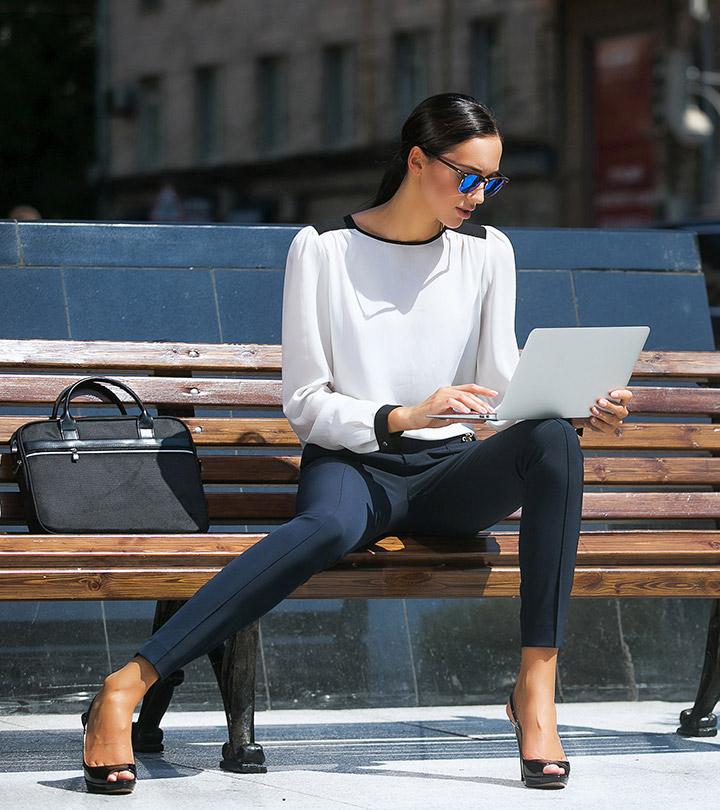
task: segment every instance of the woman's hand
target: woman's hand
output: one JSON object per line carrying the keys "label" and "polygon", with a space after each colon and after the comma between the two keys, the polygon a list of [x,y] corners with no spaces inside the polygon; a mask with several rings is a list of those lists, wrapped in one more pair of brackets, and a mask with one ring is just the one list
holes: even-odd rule
{"label": "woman's hand", "polygon": [[[391,432],[441,426],[463,421],[464,413],[490,413],[496,410],[479,398],[478,394],[494,397],[499,392],[473,383],[459,385],[439,388],[424,401],[414,406],[405,406],[392,410],[388,417],[388,427]],[[425,413],[454,413],[454,409],[460,411],[455,419],[426,418]]]}
{"label": "woman's hand", "polygon": [[615,431],[618,426],[622,425],[622,420],[629,414],[626,405],[632,398],[633,394],[627,389],[617,389],[608,392],[613,399],[618,400],[619,405],[600,396],[590,410],[593,416],[578,420],[572,420],[573,424],[578,423],[588,426],[598,432],[611,433]]}

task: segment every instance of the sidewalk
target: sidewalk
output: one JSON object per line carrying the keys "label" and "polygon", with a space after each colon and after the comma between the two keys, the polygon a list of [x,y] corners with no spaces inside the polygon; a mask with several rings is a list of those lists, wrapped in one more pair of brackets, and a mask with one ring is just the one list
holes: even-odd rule
{"label": "sidewalk", "polygon": [[699,808],[719,806],[715,775],[720,764],[720,738],[686,739],[674,734],[679,713],[688,703],[647,701],[558,704],[559,731],[572,768],[568,787],[552,791],[528,789],[521,782],[515,737],[502,705],[387,709],[257,712],[256,737],[266,752],[268,773],[239,776],[219,770],[220,746],[226,738],[222,712],[168,713],[165,720],[165,755],[138,755],[138,783],[133,795],[106,797],[86,794],[81,768],[81,723],[74,715],[17,715],[0,717],[0,792],[7,807],[63,809],[106,805],[151,807],[155,810],[195,808],[283,808],[287,810],[361,808],[414,809],[534,808],[557,802],[574,809],[606,808],[621,797],[623,810],[678,806],[688,801]]}

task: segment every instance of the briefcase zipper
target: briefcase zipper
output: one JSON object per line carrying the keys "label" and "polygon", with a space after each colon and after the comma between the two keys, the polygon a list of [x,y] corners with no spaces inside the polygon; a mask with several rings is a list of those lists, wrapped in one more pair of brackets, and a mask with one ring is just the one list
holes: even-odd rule
{"label": "briefcase zipper", "polygon": [[164,449],[160,448],[146,449],[125,449],[87,450],[78,451],[76,448],[68,448],[67,450],[47,451],[38,451],[30,452],[25,454],[26,458],[37,455],[62,454],[71,454],[73,463],[79,461],[80,453],[84,454],[129,453],[187,453],[195,455],[194,451],[187,449]]}

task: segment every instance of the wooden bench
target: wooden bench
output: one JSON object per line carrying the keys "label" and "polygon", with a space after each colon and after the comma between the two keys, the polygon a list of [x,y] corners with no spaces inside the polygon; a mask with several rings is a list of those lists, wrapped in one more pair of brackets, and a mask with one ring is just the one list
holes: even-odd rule
{"label": "wooden bench", "polygon": [[[210,535],[50,535],[11,531],[0,534],[0,600],[157,600],[156,628],[226,563],[262,539],[265,534],[222,530],[233,524],[280,524],[295,515],[295,495],[271,488],[296,484],[300,460],[298,440],[281,411],[281,347],[276,345],[42,340],[0,340],[0,403],[5,407],[43,406],[43,416],[3,415],[0,420],[4,452],[0,459],[0,513],[5,526],[21,526],[25,517],[7,453],[9,436],[21,423],[50,415],[50,406],[63,386],[90,374],[105,374],[126,381],[156,413],[178,415],[187,422],[198,445],[213,529]],[[718,530],[720,463],[720,391],[714,387],[720,377],[720,352],[671,352],[643,351],[629,386],[634,394],[630,416],[615,436],[585,430],[581,442],[586,455],[583,521],[624,522],[624,528],[581,532],[572,596],[577,597],[714,597],[704,666],[695,706],[682,712],[677,733],[686,736],[716,735],[714,707],[720,697],[720,534]],[[519,597],[518,533],[484,530],[474,537],[388,536],[312,578],[292,594],[292,598]],[[239,772],[264,772],[264,752],[254,737],[255,659],[258,626],[255,622],[209,654],[220,687],[227,716],[229,740],[223,747],[221,767]],[[163,751],[160,721],[183,674],[180,670],[149,690],[133,730],[135,751]],[[195,408],[244,409],[252,415],[196,417]],[[264,485],[264,492],[214,492],[214,485]],[[91,395],[76,399],[81,408],[99,404]],[[687,528],[663,528],[663,521],[688,521]],[[490,428],[477,427],[478,439],[492,435]],[[507,518],[518,522],[520,510]],[[607,485],[618,491],[595,491]],[[271,415],[254,416],[260,408]]]}

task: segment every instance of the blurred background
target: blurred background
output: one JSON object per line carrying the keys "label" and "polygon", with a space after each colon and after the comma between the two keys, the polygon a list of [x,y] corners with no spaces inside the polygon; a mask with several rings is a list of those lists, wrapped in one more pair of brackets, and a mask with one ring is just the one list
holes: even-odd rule
{"label": "blurred background", "polygon": [[0,211],[31,204],[46,218],[228,222],[302,222],[343,212],[373,193],[404,118],[427,95],[450,90],[470,93],[493,109],[506,139],[501,169],[513,179],[512,194],[502,195],[480,213],[510,226],[637,226],[720,219],[720,170],[717,163],[718,75],[715,71],[720,2],[685,0],[628,3],[617,0],[274,0],[48,0],[14,2],[0,2],[0,79],[4,110],[0,123]]}
{"label": "blurred background", "polygon": [[[448,91],[468,92],[492,108],[505,140],[500,168],[513,182],[473,216],[480,222],[505,227],[684,228],[697,232],[711,311],[720,324],[720,171],[718,152],[720,109],[720,0],[223,0],[0,0],[0,218],[15,220],[181,223],[305,223],[363,209],[376,190],[407,114],[428,95]],[[261,620],[257,708],[470,703],[504,700],[518,658],[517,600],[287,600]],[[278,343],[282,272],[221,272],[218,316],[210,275],[185,268],[132,268],[74,265],[51,240],[46,267],[3,267],[6,303],[0,310],[3,338],[247,341]],[[691,699],[695,693],[711,600],[647,599],[581,599],[573,601],[557,682],[563,699]],[[109,671],[123,664],[150,631],[154,602],[1,602],[0,714],[43,709],[74,711]],[[173,708],[221,707],[208,661],[193,661]],[[700,348],[708,313],[684,313],[698,322],[697,332],[659,334],[677,348]],[[660,312],[667,287],[647,304]]]}
{"label": "blurred background", "polygon": [[717,158],[720,72],[716,72],[720,0],[414,0],[37,0],[0,2],[0,96],[4,101],[0,127],[0,214],[9,218],[252,223],[302,223],[359,209],[373,195],[406,115],[427,95],[450,90],[470,93],[493,109],[506,140],[501,169],[512,178],[512,189],[475,214],[486,222],[509,226],[662,227],[691,228],[698,233],[712,307],[720,306],[720,168]]}

